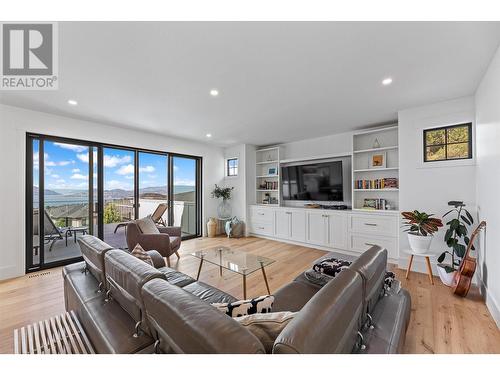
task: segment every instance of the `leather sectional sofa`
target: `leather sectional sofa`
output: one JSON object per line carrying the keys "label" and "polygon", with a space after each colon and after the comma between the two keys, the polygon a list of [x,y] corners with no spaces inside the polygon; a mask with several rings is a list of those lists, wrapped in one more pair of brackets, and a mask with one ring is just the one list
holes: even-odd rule
{"label": "leather sectional sofa", "polygon": [[[154,268],[123,250],[114,249],[95,237],[87,235],[79,239],[84,261],[63,268],[65,302],[66,310],[75,312],[97,353],[266,353],[260,340],[234,319],[222,313],[209,304],[217,302],[233,302],[237,298],[166,266],[163,257],[154,250],[148,252],[153,260]],[[301,273],[295,280],[276,291],[273,311],[298,311],[294,318],[281,332],[274,343],[272,353],[401,353],[410,316],[410,296],[404,289],[396,294],[384,293],[384,281],[387,258],[386,250],[374,246],[358,258],[349,269],[344,270],[333,280],[322,287],[309,282]]]}

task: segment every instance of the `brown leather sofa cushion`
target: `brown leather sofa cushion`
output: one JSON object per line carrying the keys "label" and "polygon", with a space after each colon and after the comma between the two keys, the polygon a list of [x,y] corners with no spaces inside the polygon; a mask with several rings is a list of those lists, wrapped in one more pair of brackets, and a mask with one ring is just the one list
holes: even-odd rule
{"label": "brown leather sofa cushion", "polygon": [[408,292],[403,289],[397,294],[391,294],[384,297],[379,301],[372,312],[373,322],[373,328],[368,330],[364,333],[366,349],[361,353],[374,354],[381,354],[402,353],[404,348],[405,339],[406,333],[410,318],[411,308],[411,298]]}
{"label": "brown leather sofa cushion", "polygon": [[165,275],[151,266],[127,253],[121,250],[111,250],[106,253],[105,260],[106,274],[108,289],[112,298],[137,322],[141,322],[141,328],[146,330],[141,291],[144,284],[153,279],[158,278],[165,279]]}
{"label": "brown leather sofa cushion", "polygon": [[112,300],[106,302],[101,298],[91,300],[84,304],[78,313],[78,317],[93,346],[97,353],[106,354],[130,354],[140,351],[154,343],[152,337],[142,331],[137,337],[134,337],[134,331],[136,323],[118,303]]}
{"label": "brown leather sofa cushion", "polygon": [[321,286],[311,283],[301,274],[294,281],[282,287],[274,293],[275,300],[273,307],[273,311],[293,311],[291,312],[299,311],[321,288]]}
{"label": "brown leather sofa cushion", "polygon": [[233,319],[226,315],[222,314],[216,309],[192,294],[163,280],[155,279],[144,285],[142,292],[148,320],[153,337],[159,341],[159,350],[165,353],[208,354],[221,353],[265,353],[264,347],[258,339]]}
{"label": "brown leather sofa cushion", "polygon": [[81,307],[81,305],[92,299],[99,298],[104,300],[104,292],[100,292],[99,288],[99,284],[96,278],[89,272],[84,270],[86,266],[85,262],[79,262],[66,266],[62,269],[64,288],[65,305],[66,311],[74,310],[76,313]]}
{"label": "brown leather sofa cushion", "polygon": [[78,238],[78,242],[84,259],[87,265],[88,270],[92,273],[99,283],[102,283],[104,290],[106,281],[105,278],[105,268],[104,259],[105,253],[114,248],[98,238],[91,235],[85,235]]}
{"label": "brown leather sofa cushion", "polygon": [[157,269],[165,275],[167,281],[172,284],[181,287],[181,288],[195,282],[195,279],[181,272],[180,272],[168,267],[162,267]]}
{"label": "brown leather sofa cushion", "polygon": [[363,305],[362,282],[361,275],[348,269],[343,271],[332,281],[326,285],[310,300],[284,329],[276,340],[272,352],[278,354],[323,353],[350,353],[355,345],[357,338],[357,332],[360,328]]}
{"label": "brown leather sofa cushion", "polygon": [[216,288],[202,282],[197,281],[184,287],[183,290],[188,292],[202,300],[210,304],[213,303],[224,303],[235,302],[236,298]]}
{"label": "brown leather sofa cushion", "polygon": [[351,264],[350,269],[357,272],[362,276],[363,282],[365,306],[364,308],[365,312],[371,313],[380,298],[384,288],[384,281],[387,263],[387,250],[377,246],[373,246],[362,254],[360,257]]}

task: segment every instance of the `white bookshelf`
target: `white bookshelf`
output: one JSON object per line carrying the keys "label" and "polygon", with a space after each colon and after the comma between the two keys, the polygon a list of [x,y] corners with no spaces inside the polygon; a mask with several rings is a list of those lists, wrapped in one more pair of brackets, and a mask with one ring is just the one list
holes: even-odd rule
{"label": "white bookshelf", "polygon": [[[256,150],[256,202],[258,205],[273,206],[279,206],[281,194],[280,193],[281,188],[279,175],[280,171],[280,146],[268,147]],[[272,203],[265,203],[266,201],[269,202],[270,199]]]}
{"label": "white bookshelf", "polygon": [[[399,160],[398,129],[397,125],[383,127],[364,131],[353,133],[352,180],[352,206],[354,211],[379,212],[390,213],[399,211]],[[362,189],[357,186],[356,181],[361,180],[378,180],[386,178],[396,178],[398,181],[398,188],[383,188],[379,189],[373,188]],[[364,207],[365,199],[384,199],[387,203],[388,209],[368,209]],[[385,160],[382,166],[376,167],[372,165],[372,157],[375,155],[383,155]]]}

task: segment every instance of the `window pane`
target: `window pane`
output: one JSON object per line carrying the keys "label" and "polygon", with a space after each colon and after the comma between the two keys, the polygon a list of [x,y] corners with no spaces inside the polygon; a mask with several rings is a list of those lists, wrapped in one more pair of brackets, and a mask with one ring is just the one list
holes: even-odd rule
{"label": "window pane", "polygon": [[168,159],[167,155],[143,152],[139,152],[139,218],[143,218],[150,215],[156,224],[166,226],[168,225]]}
{"label": "window pane", "polygon": [[445,160],[446,155],[445,150],[445,146],[431,146],[426,148],[426,160],[429,161],[441,160]]}
{"label": "window pane", "polygon": [[103,148],[103,156],[104,210],[103,214],[104,230],[104,241],[112,246],[116,248],[127,248],[125,230],[127,222],[135,219],[135,192],[134,183],[135,171],[134,152],[130,150],[117,149],[113,148]]}
{"label": "window pane", "polygon": [[173,160],[173,220],[174,226],[181,226],[182,233],[182,237],[184,237],[197,234],[197,200],[196,195],[197,173],[197,163],[196,159],[175,156]]}
{"label": "window pane", "polygon": [[463,126],[461,127],[457,127],[448,129],[447,132],[447,143],[466,142],[468,142],[469,135],[468,126]]}
{"label": "window pane", "polygon": [[426,131],[426,146],[435,145],[445,144],[445,136],[446,132],[445,129],[439,129],[441,130],[436,130]]}
{"label": "window pane", "polygon": [[467,158],[469,157],[469,150],[468,152],[469,144],[467,143],[459,143],[457,144],[452,144],[447,146],[447,151],[448,159]]}

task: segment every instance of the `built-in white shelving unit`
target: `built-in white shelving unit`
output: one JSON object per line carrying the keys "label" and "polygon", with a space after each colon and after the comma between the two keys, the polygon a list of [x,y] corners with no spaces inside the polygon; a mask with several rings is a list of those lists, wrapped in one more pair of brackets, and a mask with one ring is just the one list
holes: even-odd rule
{"label": "built-in white shelving unit", "polygon": [[280,146],[268,147],[256,150],[256,202],[258,205],[275,206],[280,206],[280,189],[281,189],[279,176],[280,170]]}
{"label": "built-in white shelving unit", "polygon": [[[353,145],[352,174],[353,181],[352,192],[352,208],[356,211],[385,212],[397,212],[399,208],[399,172],[398,129],[397,125],[357,132],[353,134]],[[369,183],[365,182],[366,188],[360,188],[357,182],[360,180],[369,181],[373,181],[377,180],[378,184],[369,185]],[[395,178],[398,185],[389,184],[389,187],[379,188],[377,186],[382,186],[382,182],[394,182]],[[373,203],[375,199],[377,204],[377,209],[367,207],[367,203]],[[376,156],[381,165],[376,165],[372,159]]]}

